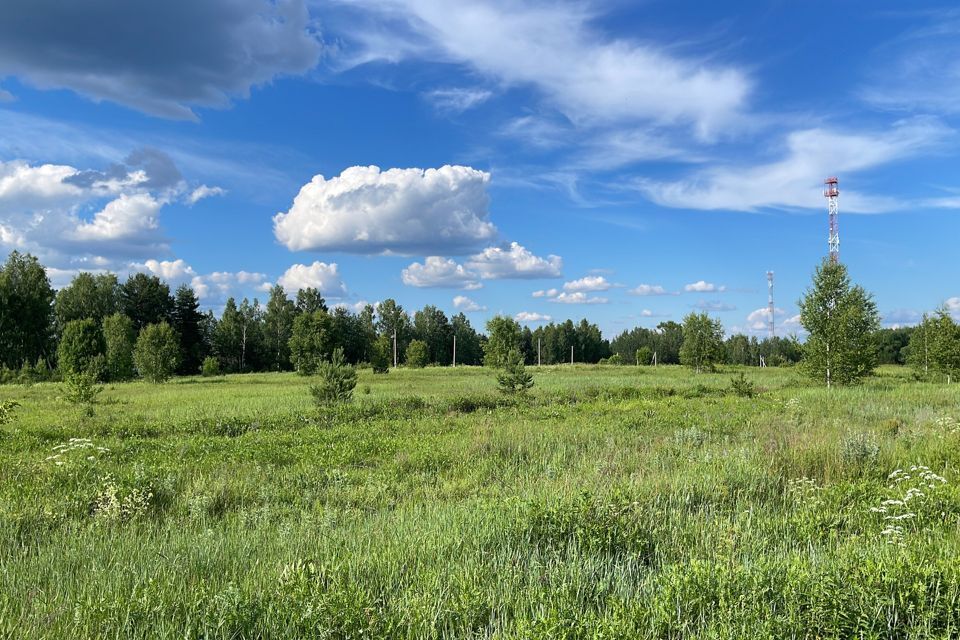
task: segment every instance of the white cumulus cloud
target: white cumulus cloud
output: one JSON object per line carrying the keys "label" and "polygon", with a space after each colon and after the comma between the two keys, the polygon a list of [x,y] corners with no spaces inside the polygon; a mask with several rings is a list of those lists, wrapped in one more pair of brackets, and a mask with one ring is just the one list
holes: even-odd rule
{"label": "white cumulus cloud", "polygon": [[436,256],[429,256],[421,263],[414,262],[402,271],[401,277],[404,284],[416,287],[432,287],[461,288],[469,290],[480,288],[484,285],[478,281],[479,276],[457,263],[453,259]]}
{"label": "white cumulus cloud", "polygon": [[325,263],[318,260],[309,265],[295,264],[288,268],[284,274],[278,278],[277,282],[290,294],[294,294],[301,289],[312,288],[318,289],[325,298],[340,298],[346,295],[346,287],[341,277],[337,263]]}
{"label": "white cumulus cloud", "polygon": [[291,250],[334,250],[365,254],[414,254],[457,253],[494,238],[497,230],[488,219],[488,185],[491,174],[468,167],[447,165],[437,169],[390,169],[384,172],[375,166],[347,168],[338,176],[328,179],[319,174],[301,189],[288,212],[278,214],[273,218],[275,238]]}
{"label": "white cumulus cloud", "polygon": [[536,312],[521,311],[515,315],[515,320],[522,323],[527,323],[529,324],[550,322],[553,318],[549,315],[543,314]]}
{"label": "white cumulus cloud", "polygon": [[607,291],[613,286],[604,276],[587,276],[579,279],[564,283],[563,288],[565,292],[588,292]]}
{"label": "white cumulus cloud", "polygon": [[627,293],[638,296],[653,296],[672,295],[664,287],[660,285],[641,284],[636,287],[628,290]]}
{"label": "white cumulus cloud", "polygon": [[684,285],[684,291],[689,292],[722,292],[726,290],[725,286],[720,286],[707,282],[704,279],[696,282]]}
{"label": "white cumulus cloud", "polygon": [[144,271],[148,271],[164,280],[171,281],[179,281],[189,277],[191,278],[197,275],[192,267],[182,259],[178,259],[170,261],[161,261],[153,259],[148,259],[144,263],[132,265],[135,270]]}
{"label": "white cumulus cloud", "polygon": [[453,297],[453,304],[456,309],[468,313],[486,311],[488,307],[478,304],[467,296],[460,295]]}
{"label": "white cumulus cloud", "polygon": [[545,258],[535,255],[517,242],[512,242],[508,248],[494,247],[489,247],[478,254],[471,256],[467,263],[468,268],[476,272],[484,279],[528,279],[561,277],[562,259],[555,255],[550,255]]}

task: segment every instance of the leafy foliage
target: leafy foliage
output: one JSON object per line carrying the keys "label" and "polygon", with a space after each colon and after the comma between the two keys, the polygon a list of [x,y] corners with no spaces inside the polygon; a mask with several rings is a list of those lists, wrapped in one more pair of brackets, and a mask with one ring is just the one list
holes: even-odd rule
{"label": "leafy foliage", "polygon": [[106,368],[109,381],[121,381],[131,379],[134,374],[134,366],[133,357],[135,342],[135,337],[133,323],[128,317],[120,313],[116,313],[103,319],[103,333],[105,345]]}
{"label": "leafy foliage", "polygon": [[18,402],[10,400],[0,401],[0,426],[11,423],[14,418],[15,410],[21,406]]}
{"label": "leafy foliage", "polygon": [[406,365],[412,368],[424,368],[429,362],[429,353],[427,344],[420,340],[412,340],[409,344],[406,350]]}
{"label": "leafy foliage", "polygon": [[[58,360],[61,371],[65,374],[78,373],[90,370],[99,362],[95,359],[102,354],[105,349],[103,336],[99,325],[95,320],[89,318],[81,320],[72,320],[65,325],[58,349]],[[97,370],[92,373],[99,379],[105,378],[105,372]]]}
{"label": "leafy foliage", "polygon": [[488,340],[484,347],[484,366],[499,368],[505,366],[514,352],[520,353],[522,348],[522,334],[520,325],[513,319],[503,316],[496,316],[487,321]]}
{"label": "leafy foliage", "polygon": [[712,371],[717,363],[722,362],[724,356],[723,335],[723,329],[719,319],[715,320],[711,319],[707,313],[690,313],[684,318],[683,329],[683,342],[680,352],[680,359],[681,363],[692,368],[698,373],[707,370]]}
{"label": "leafy foliage", "polygon": [[291,360],[296,371],[302,375],[311,375],[317,371],[320,365],[330,354],[332,349],[330,335],[331,325],[330,316],[322,310],[299,314],[294,321],[292,335],[290,341]]}
{"label": "leafy foliage", "polygon": [[342,349],[337,348],[333,353],[331,360],[322,362],[319,366],[317,372],[318,382],[310,386],[310,391],[315,403],[320,406],[349,402],[352,398],[353,392],[357,382],[357,373],[353,366],[345,363]]}
{"label": "leafy foliage", "polygon": [[825,382],[828,387],[834,384],[851,384],[873,372],[878,360],[878,347],[875,337],[880,325],[878,312],[872,297],[859,286],[852,286],[846,267],[842,264],[834,264],[825,260],[816,270],[812,286],[800,302],[801,322],[809,334],[804,347],[803,369],[811,377]]}
{"label": "leafy foliage", "polygon": [[945,309],[940,309],[932,316],[925,315],[920,325],[915,328],[910,338],[908,362],[921,377],[926,378],[936,377],[957,379],[960,375],[960,327]]}
{"label": "leafy foliage", "polygon": [[134,360],[137,370],[142,377],[154,383],[161,383],[166,381],[175,373],[179,359],[179,339],[172,327],[166,322],[144,326],[136,342],[134,353]]}
{"label": "leafy foliage", "polygon": [[204,360],[201,366],[201,375],[204,377],[212,377],[220,375],[220,370],[219,359],[208,355]]}
{"label": "leafy foliage", "polygon": [[0,269],[0,363],[10,368],[20,367],[24,363],[32,363],[40,359],[50,359],[53,349],[53,320],[52,305],[54,293],[44,268],[34,256],[13,251]]}
{"label": "leafy foliage", "polygon": [[381,335],[374,343],[371,349],[371,354],[370,361],[374,373],[379,374],[383,374],[388,373],[391,362],[392,351],[392,345],[390,339],[385,335]]}
{"label": "leafy foliage", "polygon": [[64,397],[70,403],[81,406],[88,417],[94,414],[93,407],[97,397],[103,390],[102,385],[97,384],[96,375],[91,371],[80,371],[68,370],[64,376]]}

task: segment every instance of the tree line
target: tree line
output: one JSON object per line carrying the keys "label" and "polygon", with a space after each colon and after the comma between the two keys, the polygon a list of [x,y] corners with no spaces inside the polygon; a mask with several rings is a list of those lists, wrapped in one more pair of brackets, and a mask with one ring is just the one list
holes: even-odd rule
{"label": "tree line", "polygon": [[597,325],[584,320],[552,323],[533,329],[501,315],[487,321],[485,336],[474,329],[463,312],[450,317],[432,304],[410,314],[392,298],[353,312],[342,307],[329,308],[320,291],[306,287],[290,297],[281,285],[272,286],[265,306],[256,299],[228,299],[220,316],[201,311],[197,294],[188,284],[173,290],[157,276],[135,272],[122,283],[113,273],[79,273],[64,289],[54,292],[44,268],[34,256],[13,251],[0,269],[0,381],[47,378],[52,370],[93,372],[99,380],[123,380],[138,375],[158,380],[176,374],[294,370],[311,375],[339,349],[346,364],[370,363],[377,372],[397,363],[414,367],[452,364],[456,344],[456,364],[502,366],[516,353],[525,364],[597,363],[650,364],[654,356],[659,364],[687,364],[699,372],[719,364],[757,365],[761,357],[768,366],[798,363],[830,382],[842,383],[863,377],[883,362],[910,364],[924,377],[960,375],[960,327],[943,308],[912,329],[881,330],[873,298],[850,282],[845,266],[825,263],[816,269],[813,285],[801,302],[801,322],[810,334],[803,345],[794,338],[762,339],[736,334],[725,339],[721,324],[704,313],[691,313],[681,322],[661,322],[655,329],[635,328],[606,341]]}

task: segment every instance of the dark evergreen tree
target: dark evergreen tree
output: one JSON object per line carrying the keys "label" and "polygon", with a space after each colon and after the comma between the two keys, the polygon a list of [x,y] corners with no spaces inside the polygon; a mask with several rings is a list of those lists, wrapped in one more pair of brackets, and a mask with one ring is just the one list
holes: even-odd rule
{"label": "dark evergreen tree", "polygon": [[174,300],[170,294],[169,287],[157,277],[141,273],[137,273],[130,276],[126,282],[120,287],[120,301],[121,311],[131,319],[137,332],[150,324],[158,324],[162,322],[168,322],[171,318],[174,306]]}
{"label": "dark evergreen tree", "polygon": [[199,301],[192,288],[184,284],[176,289],[173,308],[171,315],[171,324],[180,339],[180,355],[178,369],[179,375],[195,375],[199,373],[201,363],[208,354],[210,346],[206,341],[202,326],[203,315],[199,310]]}

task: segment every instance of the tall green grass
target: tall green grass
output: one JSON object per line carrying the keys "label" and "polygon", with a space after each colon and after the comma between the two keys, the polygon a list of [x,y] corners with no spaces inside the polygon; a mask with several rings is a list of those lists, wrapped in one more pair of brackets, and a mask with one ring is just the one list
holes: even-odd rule
{"label": "tall green grass", "polygon": [[[679,368],[569,366],[534,369],[536,386],[530,399],[500,398],[491,372],[475,368],[403,370],[379,377],[363,371],[351,406],[314,410],[304,377],[275,374],[183,379],[161,386],[133,383],[107,387],[90,418],[62,399],[58,385],[0,388],[0,398],[20,402],[15,421],[0,428],[0,637],[23,638],[304,638],[429,637],[566,638],[944,638],[960,636],[960,398],[954,386],[914,383],[898,369],[886,369],[861,387],[827,390],[811,386],[789,369],[743,370],[760,392],[750,399],[730,391],[731,371],[695,376]],[[911,478],[898,482],[888,476],[899,468]]]}

